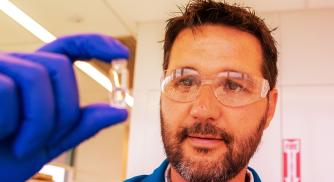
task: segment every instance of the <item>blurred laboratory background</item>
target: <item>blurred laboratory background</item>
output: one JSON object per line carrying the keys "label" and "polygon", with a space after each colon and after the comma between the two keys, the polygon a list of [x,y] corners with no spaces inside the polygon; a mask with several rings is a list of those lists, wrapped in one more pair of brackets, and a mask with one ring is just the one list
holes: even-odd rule
{"label": "blurred laboratory background", "polygon": [[[160,85],[160,78],[162,71],[162,43],[166,19],[178,11],[178,7],[186,4],[188,0],[69,0],[0,0],[0,47],[0,51],[32,51],[55,38],[63,35],[92,32],[107,34],[117,38],[130,48],[131,56],[129,65],[130,77],[130,92],[134,102],[130,109],[131,115],[126,122],[104,130],[94,137],[73,150],[61,156],[44,169],[45,173],[51,173],[58,176],[53,179],[59,181],[89,182],[93,181],[104,182],[122,181],[126,178],[141,174],[149,174],[161,163],[165,156],[160,135],[159,105]],[[262,142],[250,165],[256,169],[265,182],[281,182],[287,178],[310,182],[316,181],[323,182],[333,181],[332,175],[334,160],[334,131],[334,0],[251,0],[235,1],[226,0],[226,2],[237,3],[254,8],[271,28],[278,28],[273,34],[278,44],[279,56],[278,64],[279,70],[278,88],[279,92],[279,101],[275,116],[269,128],[265,131]],[[108,90],[94,74],[76,66],[76,74],[80,91],[81,104],[85,105],[97,102],[108,102]],[[89,63],[106,77],[110,65],[94,60]],[[49,33],[45,33],[28,29],[34,23],[28,19],[19,20],[26,15],[35,21]]]}

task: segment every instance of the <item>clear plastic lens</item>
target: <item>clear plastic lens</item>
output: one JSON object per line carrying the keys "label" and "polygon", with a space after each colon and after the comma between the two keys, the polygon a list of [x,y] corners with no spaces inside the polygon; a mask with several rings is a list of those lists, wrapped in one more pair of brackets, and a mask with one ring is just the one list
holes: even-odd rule
{"label": "clear plastic lens", "polygon": [[110,104],[115,107],[119,107],[123,108],[127,107],[126,98],[126,96],[128,92],[128,82],[129,76],[127,66],[127,60],[123,59],[119,59],[117,60],[113,60],[111,64],[112,64],[109,73],[110,78],[112,86],[112,90],[109,96],[110,98]]}
{"label": "clear plastic lens", "polygon": [[196,71],[189,68],[181,68],[183,69],[178,69],[164,76],[162,83],[162,92],[167,96],[172,99],[176,101],[183,102],[188,102],[194,100],[198,95],[200,89],[202,85],[210,85],[216,97],[222,104],[230,106],[240,106],[249,104],[261,99],[265,97],[270,89],[268,81],[260,77],[248,75],[249,74],[244,73],[229,71],[219,73],[211,79],[203,79],[200,74]]}

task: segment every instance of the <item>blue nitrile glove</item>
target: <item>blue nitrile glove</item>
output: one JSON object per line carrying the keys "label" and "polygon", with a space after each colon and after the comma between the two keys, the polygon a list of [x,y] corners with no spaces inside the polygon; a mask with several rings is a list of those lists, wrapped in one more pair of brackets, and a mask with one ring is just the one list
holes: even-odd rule
{"label": "blue nitrile glove", "polygon": [[127,111],[123,109],[112,108],[107,104],[96,104],[80,108],[79,105],[78,92],[73,70],[71,63],[76,59],[87,60],[95,58],[108,62],[116,58],[128,58],[128,49],[117,41],[110,37],[96,34],[86,34],[84,35],[76,35],[60,38],[44,46],[34,53],[0,53],[0,182],[21,182],[26,180],[39,171],[42,166],[63,152],[74,147],[86,139],[94,135],[99,131],[104,128],[124,120],[127,118]]}

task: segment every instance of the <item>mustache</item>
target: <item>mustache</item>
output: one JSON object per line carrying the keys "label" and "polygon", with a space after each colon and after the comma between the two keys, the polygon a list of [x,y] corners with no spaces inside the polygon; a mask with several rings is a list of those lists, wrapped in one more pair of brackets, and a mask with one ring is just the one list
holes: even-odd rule
{"label": "mustache", "polygon": [[180,144],[182,142],[190,135],[204,135],[217,136],[223,140],[227,145],[232,143],[234,139],[233,140],[233,136],[224,130],[217,127],[208,122],[204,123],[202,122],[198,122],[196,123],[190,127],[185,127],[180,130],[177,135],[177,138]]}

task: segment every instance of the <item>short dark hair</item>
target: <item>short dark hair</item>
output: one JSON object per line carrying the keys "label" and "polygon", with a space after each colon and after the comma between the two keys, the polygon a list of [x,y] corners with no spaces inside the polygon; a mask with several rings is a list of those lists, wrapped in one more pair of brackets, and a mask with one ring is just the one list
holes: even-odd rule
{"label": "short dark hair", "polygon": [[164,42],[164,55],[163,68],[165,71],[168,67],[171,49],[178,34],[184,29],[189,28],[193,29],[202,25],[213,24],[230,26],[239,30],[247,32],[255,36],[260,41],[264,58],[262,66],[262,71],[264,78],[268,80],[272,90],[275,87],[277,78],[277,54],[276,43],[270,32],[274,30],[269,30],[264,21],[258,17],[252,9],[247,7],[242,7],[236,4],[230,5],[225,2],[217,2],[210,0],[193,0],[185,7],[180,9],[181,15],[169,19],[166,26]]}

